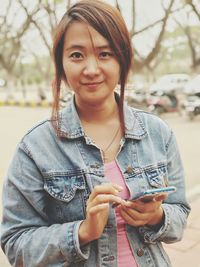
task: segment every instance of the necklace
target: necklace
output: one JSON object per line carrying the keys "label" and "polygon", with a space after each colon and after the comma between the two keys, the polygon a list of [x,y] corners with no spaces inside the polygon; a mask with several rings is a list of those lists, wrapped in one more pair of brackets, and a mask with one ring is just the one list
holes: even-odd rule
{"label": "necklace", "polygon": [[[109,150],[114,143],[114,141],[115,141],[120,130],[121,125],[119,125],[114,133],[114,134],[111,140],[108,144],[104,149],[100,147],[99,148],[102,154],[103,161],[104,163],[108,161],[109,159],[109,158],[108,154],[107,154]],[[83,120],[81,120],[84,126],[89,125],[89,122],[85,120],[81,119]],[[94,144],[95,142],[95,141],[90,138],[91,139]],[[86,135],[87,137],[87,134]]]}
{"label": "necklace", "polygon": [[110,142],[105,149],[101,149],[102,151],[103,156],[103,160],[105,163],[108,158],[106,157],[106,153],[112,145],[114,142],[117,136],[120,129],[120,126],[119,126],[116,131],[113,137]]}

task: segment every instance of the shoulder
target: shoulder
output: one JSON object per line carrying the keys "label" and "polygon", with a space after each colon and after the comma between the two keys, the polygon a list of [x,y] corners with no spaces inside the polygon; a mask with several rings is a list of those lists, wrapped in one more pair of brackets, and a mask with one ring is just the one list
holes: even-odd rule
{"label": "shoulder", "polygon": [[139,116],[142,121],[145,125],[151,127],[151,126],[155,126],[160,127],[166,130],[170,130],[170,125],[169,127],[168,123],[158,116],[154,114],[147,111],[140,110],[136,109],[132,109],[134,110],[133,112]]}
{"label": "shoulder", "polygon": [[47,119],[43,120],[34,125],[33,127],[28,130],[22,138],[22,140],[25,140],[32,137],[45,134],[45,135],[49,133],[47,132],[50,132],[52,127],[51,119]]}
{"label": "shoulder", "polygon": [[54,128],[53,128],[51,119],[46,119],[44,120],[39,122],[27,131],[23,137],[21,139],[20,144],[19,142],[20,147],[26,150],[33,149],[41,148],[50,144],[48,143],[53,141],[52,140],[56,138],[56,134]]}
{"label": "shoulder", "polygon": [[127,107],[129,108],[131,112],[133,117],[144,130],[148,135],[151,135],[156,138],[162,137],[166,139],[168,139],[170,138],[172,134],[172,130],[168,123],[156,115],[147,111],[142,110],[133,108],[134,107]]}

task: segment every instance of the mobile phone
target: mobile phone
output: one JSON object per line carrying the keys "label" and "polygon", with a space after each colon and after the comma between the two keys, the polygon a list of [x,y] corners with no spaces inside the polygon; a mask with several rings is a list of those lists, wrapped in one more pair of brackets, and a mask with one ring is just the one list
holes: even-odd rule
{"label": "mobile phone", "polygon": [[152,200],[160,195],[162,195],[162,193],[168,193],[166,194],[172,193],[176,191],[176,187],[174,186],[170,186],[166,187],[152,189],[149,189],[136,196],[132,201],[141,200],[144,202],[147,202],[152,201]]}
{"label": "mobile phone", "polygon": [[[164,187],[152,189],[149,189],[139,194],[135,197],[132,199],[125,199],[128,201],[133,201],[140,200],[144,202],[149,202],[154,200],[152,199],[156,199],[156,197],[158,197],[162,195],[162,193],[168,193],[166,194],[172,193],[176,191],[176,187],[174,186],[167,186],[169,187]],[[113,203],[112,207],[114,208],[118,206],[120,204],[118,203]]]}

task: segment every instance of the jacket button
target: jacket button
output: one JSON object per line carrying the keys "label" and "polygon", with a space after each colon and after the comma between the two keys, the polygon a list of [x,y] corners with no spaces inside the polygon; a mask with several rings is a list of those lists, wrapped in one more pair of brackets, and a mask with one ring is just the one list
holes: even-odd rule
{"label": "jacket button", "polygon": [[144,255],[144,250],[140,248],[140,249],[137,250],[137,255],[140,257]]}
{"label": "jacket button", "polygon": [[126,170],[127,173],[132,173],[133,171],[133,167],[129,165]]}

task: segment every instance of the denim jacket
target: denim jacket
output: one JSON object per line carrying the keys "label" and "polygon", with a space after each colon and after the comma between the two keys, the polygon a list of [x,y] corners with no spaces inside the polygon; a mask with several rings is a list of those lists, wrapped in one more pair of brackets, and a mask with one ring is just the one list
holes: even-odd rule
{"label": "denim jacket", "polygon": [[[60,112],[59,123],[59,131],[63,138],[58,138],[50,120],[43,121],[28,132],[21,140],[8,171],[3,190],[3,217],[1,227],[1,245],[11,264],[16,267],[81,267],[117,267],[117,232],[115,213],[114,209],[110,208],[108,221],[100,238],[84,246],[80,246],[78,236],[78,229],[81,222],[85,219],[86,211],[86,202],[92,189],[95,185],[107,182],[104,172],[104,166],[100,149],[85,134],[76,111],[74,99]],[[177,187],[176,193],[170,194],[163,204],[165,218],[159,229],[145,226],[137,227],[126,225],[127,233],[131,248],[137,263],[139,267],[164,267],[171,266],[170,260],[163,249],[162,242],[171,243],[178,241],[182,238],[183,232],[190,209],[185,197],[184,173],[175,138],[170,128],[160,119],[154,115],[130,107],[125,105],[124,109],[125,119],[125,135],[121,142],[120,150],[116,157],[116,161],[121,171],[132,198],[145,189],[156,188],[170,184]]]}

